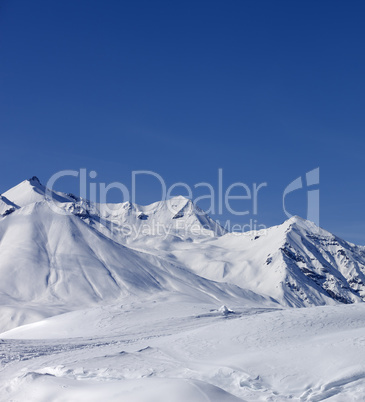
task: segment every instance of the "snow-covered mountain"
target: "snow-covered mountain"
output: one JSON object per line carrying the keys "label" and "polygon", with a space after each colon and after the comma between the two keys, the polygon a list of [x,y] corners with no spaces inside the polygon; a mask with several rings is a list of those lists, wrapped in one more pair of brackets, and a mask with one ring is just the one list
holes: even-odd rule
{"label": "snow-covered mountain", "polygon": [[[34,175],[31,179],[25,180],[16,186],[10,189],[2,195],[15,204],[20,207],[26,206],[34,203],[42,201],[46,198],[47,190],[45,186],[40,183],[39,179]],[[56,192],[48,189],[48,192],[55,202],[59,202],[62,203],[72,201],[71,197],[63,193]]]}
{"label": "snow-covered mountain", "polygon": [[177,236],[182,239],[188,240],[192,237],[196,238],[203,237],[201,238],[220,236],[226,233],[226,231],[190,200],[181,196],[177,196],[165,201],[161,201],[145,206],[127,202],[116,204],[108,204],[92,203],[86,200],[76,199],[70,203],[57,203],[58,208],[65,210],[82,218],[89,224],[93,225],[100,231],[109,237],[126,242],[134,240],[137,238],[145,238],[150,236],[162,238],[170,236]]}
{"label": "snow-covered mountain", "polygon": [[[17,207],[0,218],[0,313],[2,330],[37,320],[49,316],[101,303],[107,303],[127,297],[138,295],[143,296],[156,293],[169,292],[190,295],[193,299],[230,301],[238,299],[245,303],[273,304],[269,297],[259,295],[252,291],[230,284],[215,282],[197,275],[182,265],[169,261],[151,253],[138,251],[124,245],[106,236],[102,232],[112,233],[101,214],[96,216],[94,208],[89,205],[87,210],[82,210],[88,203],[82,200],[70,201],[70,196],[56,192],[56,209],[46,198],[46,189],[33,177],[5,193],[6,197],[12,197]],[[149,207],[131,206],[121,217],[126,221],[139,224],[141,211],[166,220],[169,213],[171,221],[175,221],[173,208],[182,215],[192,206],[187,200],[174,199],[164,203],[157,203]],[[197,219],[192,210],[184,215],[188,223]],[[103,205],[97,207],[103,212]],[[88,212],[92,210],[94,215]]]}
{"label": "snow-covered mountain", "polygon": [[259,232],[239,233],[229,233],[222,236],[191,243],[180,242],[173,244],[168,241],[161,242],[155,239],[145,242],[138,240],[132,244],[136,247],[148,247],[155,253],[177,261],[198,274],[212,280],[231,283],[274,298],[282,305],[299,307],[339,303],[351,303],[365,300],[365,248],[348,243],[307,221],[298,217],[293,217],[282,224]]}
{"label": "snow-covered mountain", "polygon": [[227,233],[188,199],[179,197],[145,206],[128,203],[116,204],[96,204],[69,194],[48,191],[36,177],[21,183],[0,197],[0,401],[17,400],[37,401],[66,400],[149,402],[257,401],[318,400],[362,400],[365,388],[364,346],[365,310],[365,248],[348,243],[307,221],[295,216],[280,225],[259,232]]}
{"label": "snow-covered mountain", "polygon": [[[107,303],[133,295],[148,295],[161,292],[173,292],[204,300],[218,300],[223,304],[229,300],[244,304],[251,303],[300,307],[317,305],[359,302],[365,300],[365,248],[348,243],[300,218],[294,217],[280,225],[260,232],[240,233],[227,233],[205,213],[183,196],[145,206],[130,203],[114,204],[95,204],[69,194],[48,191],[34,176],[4,193],[0,200],[0,314],[3,330],[48,316],[100,303]],[[51,193],[53,203],[48,199]]]}

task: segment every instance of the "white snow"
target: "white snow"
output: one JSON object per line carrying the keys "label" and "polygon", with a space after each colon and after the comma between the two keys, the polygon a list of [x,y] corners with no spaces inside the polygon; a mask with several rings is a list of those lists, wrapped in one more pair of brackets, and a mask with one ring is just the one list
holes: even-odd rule
{"label": "white snow", "polygon": [[[3,196],[10,200],[18,206],[22,207],[36,202],[43,201],[46,195],[46,187],[42,185],[37,177],[33,176],[32,178],[24,181],[4,193]],[[50,193],[55,201],[64,202],[71,201],[71,198],[65,194],[49,190]]]}
{"label": "white snow", "polygon": [[0,197],[0,359],[0,400],[29,401],[117,401],[136,402],[207,401],[364,400],[365,384],[365,248],[347,242],[297,216],[266,231],[239,234],[227,233],[188,199],[179,197],[145,206],[128,203],[118,204],[99,204],[53,191],[54,205],[49,202],[46,189],[35,177],[9,190]]}
{"label": "white snow", "polygon": [[18,328],[1,335],[0,352],[2,369],[0,391],[5,400],[22,400],[43,401],[50,400],[121,401],[219,401],[223,400],[268,401],[302,400],[317,401],[325,399],[342,401],[362,400],[365,390],[365,304],[316,307],[304,309],[272,309],[234,306],[235,313],[227,316],[209,311],[212,305],[192,302],[183,298],[166,298],[151,298],[123,304],[76,311]]}

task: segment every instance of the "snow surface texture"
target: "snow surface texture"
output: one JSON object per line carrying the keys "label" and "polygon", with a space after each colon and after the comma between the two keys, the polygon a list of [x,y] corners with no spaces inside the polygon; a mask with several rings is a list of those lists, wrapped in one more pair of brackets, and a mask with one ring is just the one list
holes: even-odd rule
{"label": "snow surface texture", "polygon": [[[177,197],[145,206],[130,204],[95,204],[72,195],[48,191],[34,176],[0,196],[0,332],[0,401],[101,401],[151,402],[198,401],[365,400],[365,303],[365,248],[348,243],[304,220],[296,217],[266,231],[242,234],[228,233],[185,197]],[[55,200],[50,204],[49,195]]]}

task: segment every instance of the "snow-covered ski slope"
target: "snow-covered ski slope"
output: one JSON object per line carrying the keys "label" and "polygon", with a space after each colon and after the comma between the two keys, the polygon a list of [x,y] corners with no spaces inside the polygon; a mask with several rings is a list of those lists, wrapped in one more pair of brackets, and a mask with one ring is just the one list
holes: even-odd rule
{"label": "snow-covered ski slope", "polygon": [[63,400],[161,401],[312,400],[364,400],[365,356],[365,248],[351,244],[299,217],[294,217],[280,225],[260,232],[244,233],[228,233],[188,199],[179,197],[145,206],[130,203],[114,204],[96,204],[72,195],[49,191],[33,176],[0,196],[0,332],[0,400],[38,401]]}
{"label": "snow-covered ski slope", "polygon": [[365,390],[365,304],[274,309],[229,305],[229,313],[210,303],[205,303],[170,294],[136,300],[132,298],[120,304],[75,311],[14,329],[1,335],[0,352],[0,393],[2,401],[111,401],[140,402],[273,401],[363,401]]}

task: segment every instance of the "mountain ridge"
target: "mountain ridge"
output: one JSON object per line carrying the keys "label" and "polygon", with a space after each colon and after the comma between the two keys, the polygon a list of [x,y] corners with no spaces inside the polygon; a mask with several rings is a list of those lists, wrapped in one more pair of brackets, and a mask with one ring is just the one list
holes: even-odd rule
{"label": "mountain ridge", "polygon": [[[0,314],[5,320],[12,316],[17,317],[8,325],[15,326],[36,319],[43,314],[52,315],[90,304],[107,303],[132,295],[171,292],[186,294],[193,298],[208,298],[221,303],[234,300],[238,303],[247,303],[293,307],[357,303],[365,300],[365,247],[353,245],[316,226],[311,222],[296,216],[279,225],[256,232],[230,233],[224,230],[190,200],[181,196],[143,206],[127,202],[119,204],[97,204],[68,194],[53,192],[55,199],[53,204],[46,196],[47,190],[35,177],[5,192],[0,202],[14,210],[0,216],[0,300],[2,304]],[[169,229],[161,233],[155,232],[159,225]],[[131,229],[130,233],[122,232],[127,226]],[[194,225],[199,229],[195,232],[191,229]]]}

